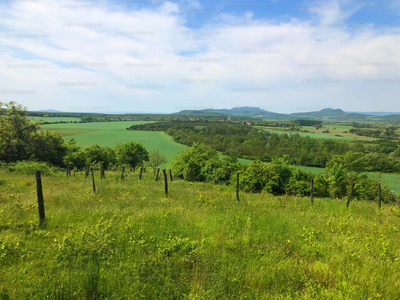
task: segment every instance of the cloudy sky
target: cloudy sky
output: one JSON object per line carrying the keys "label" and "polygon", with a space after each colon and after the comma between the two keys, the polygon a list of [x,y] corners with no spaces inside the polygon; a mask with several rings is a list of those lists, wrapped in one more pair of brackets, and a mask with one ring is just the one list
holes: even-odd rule
{"label": "cloudy sky", "polygon": [[151,0],[98,1],[92,2],[32,0],[0,0],[0,102],[13,100],[25,105],[29,110],[52,109],[65,111],[154,112],[173,112],[185,109],[228,108],[239,106],[257,106],[271,111],[285,113],[316,110],[329,107],[352,111],[400,111],[400,0],[386,2],[362,0],[314,1],[279,0],[246,2],[181,0],[177,1]]}

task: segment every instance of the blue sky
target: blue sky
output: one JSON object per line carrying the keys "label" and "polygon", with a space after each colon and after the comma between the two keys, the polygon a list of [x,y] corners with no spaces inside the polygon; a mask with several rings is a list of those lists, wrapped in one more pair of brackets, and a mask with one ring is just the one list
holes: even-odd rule
{"label": "blue sky", "polygon": [[100,111],[175,112],[183,109],[228,108],[239,106],[256,106],[272,111],[285,113],[318,110],[326,107],[339,108],[349,111],[400,111],[400,25],[400,1],[289,1],[285,0],[263,1],[188,1],[140,0],[83,2],[79,1],[17,0],[0,2],[0,102],[13,100],[23,104],[31,110],[52,109],[67,111]]}

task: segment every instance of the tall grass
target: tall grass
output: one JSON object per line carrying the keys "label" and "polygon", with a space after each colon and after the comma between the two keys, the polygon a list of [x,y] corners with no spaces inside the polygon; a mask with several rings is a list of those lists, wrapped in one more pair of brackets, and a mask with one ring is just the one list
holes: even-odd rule
{"label": "tall grass", "polygon": [[347,210],[345,201],[328,199],[315,199],[313,207],[308,198],[283,196],[275,197],[265,194],[241,194],[241,203],[236,202],[235,187],[177,181],[170,182],[169,198],[164,197],[163,180],[155,182],[153,174],[147,173],[139,183],[138,173],[129,173],[125,180],[118,180],[118,174],[106,173],[106,179],[100,181],[96,173],[96,194],[92,190],[90,179],[84,179],[84,173],[69,178],[60,175],[42,177],[47,222],[45,227],[39,227],[35,194],[34,176],[0,171],[0,299],[140,299],[400,299],[399,265],[400,251],[399,227],[400,209],[394,206],[385,206],[379,211],[375,202],[354,201]]}

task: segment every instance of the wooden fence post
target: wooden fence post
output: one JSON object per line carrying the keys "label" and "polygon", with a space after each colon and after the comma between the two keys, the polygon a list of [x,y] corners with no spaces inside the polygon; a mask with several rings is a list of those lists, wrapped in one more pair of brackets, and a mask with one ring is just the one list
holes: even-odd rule
{"label": "wooden fence post", "polygon": [[45,220],[45,212],[43,195],[41,177],[41,171],[36,171],[35,173],[36,183],[37,194],[38,206],[40,225],[44,224]]}
{"label": "wooden fence post", "polygon": [[169,169],[170,179],[171,182],[173,182],[173,178],[171,169]]}
{"label": "wooden fence post", "polygon": [[89,176],[89,172],[90,164],[88,163],[87,162],[86,167],[85,179]]}
{"label": "wooden fence post", "polygon": [[141,167],[139,175],[139,180],[141,180],[143,171],[143,167]]}
{"label": "wooden fence post", "polygon": [[160,168],[158,168],[157,171],[156,177],[155,181],[157,182],[159,177]]}
{"label": "wooden fence post", "polygon": [[121,180],[125,179],[124,178],[125,166],[122,166],[121,171]]}
{"label": "wooden fence post", "polygon": [[381,207],[381,183],[378,183],[378,209],[382,208]]}
{"label": "wooden fence post", "polygon": [[398,196],[396,196],[396,194],[392,191],[391,193],[397,201],[397,206],[400,206],[400,200]]}
{"label": "wooden fence post", "polygon": [[239,172],[237,172],[237,183],[236,192],[236,196],[238,203],[240,202],[239,197]]}
{"label": "wooden fence post", "polygon": [[104,165],[102,163],[101,165],[100,174],[101,172],[100,177],[102,180],[104,178],[105,179]]}
{"label": "wooden fence post", "polygon": [[67,165],[67,169],[66,176],[71,176],[71,169],[70,162],[68,162]]}
{"label": "wooden fence post", "polygon": [[167,170],[163,169],[164,180],[165,190],[165,194],[168,198],[168,183],[167,178],[168,180],[167,176],[166,171]]}
{"label": "wooden fence post", "polygon": [[355,183],[353,182],[351,186],[350,192],[348,198],[347,202],[346,204],[348,209],[351,200],[353,191],[354,189]]}
{"label": "wooden fence post", "polygon": [[313,183],[314,183],[313,179],[311,179],[310,188],[310,197],[311,203],[313,206],[313,201],[314,197],[313,192]]}
{"label": "wooden fence post", "polygon": [[93,167],[91,167],[92,182],[93,190],[95,192],[96,192],[95,183],[93,171]]}

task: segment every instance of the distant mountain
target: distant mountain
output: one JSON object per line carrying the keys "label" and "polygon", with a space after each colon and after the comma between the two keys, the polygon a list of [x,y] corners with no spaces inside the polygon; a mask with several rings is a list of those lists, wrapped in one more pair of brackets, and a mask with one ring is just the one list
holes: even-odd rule
{"label": "distant mountain", "polygon": [[328,108],[318,111],[307,112],[297,113],[293,113],[289,115],[293,118],[316,119],[337,120],[365,120],[372,116],[371,115],[355,113],[351,113],[345,112],[341,109],[337,109]]}
{"label": "distant mountain", "polygon": [[263,119],[287,119],[287,114],[281,114],[272,112],[256,107],[251,107],[245,106],[243,107],[235,107],[231,109],[213,109],[191,110],[184,110],[173,114],[177,115],[198,116],[224,116],[228,115],[233,116],[242,116],[253,117]]}
{"label": "distant mountain", "polygon": [[274,113],[257,107],[249,107],[245,106],[243,107],[235,107],[231,109],[213,109],[191,110],[187,110],[174,113],[175,115],[198,116],[240,116],[264,119],[275,120],[307,119],[311,119],[331,121],[385,121],[400,122],[400,115],[393,113],[390,115],[382,115],[350,112],[346,112],[341,109],[326,108],[319,111],[303,112],[287,114]]}
{"label": "distant mountain", "polygon": [[37,112],[61,112],[61,111],[50,109],[46,109],[48,110],[40,110]]}
{"label": "distant mountain", "polygon": [[400,112],[353,112],[351,113],[364,114],[377,116],[381,116],[396,115],[400,115]]}

